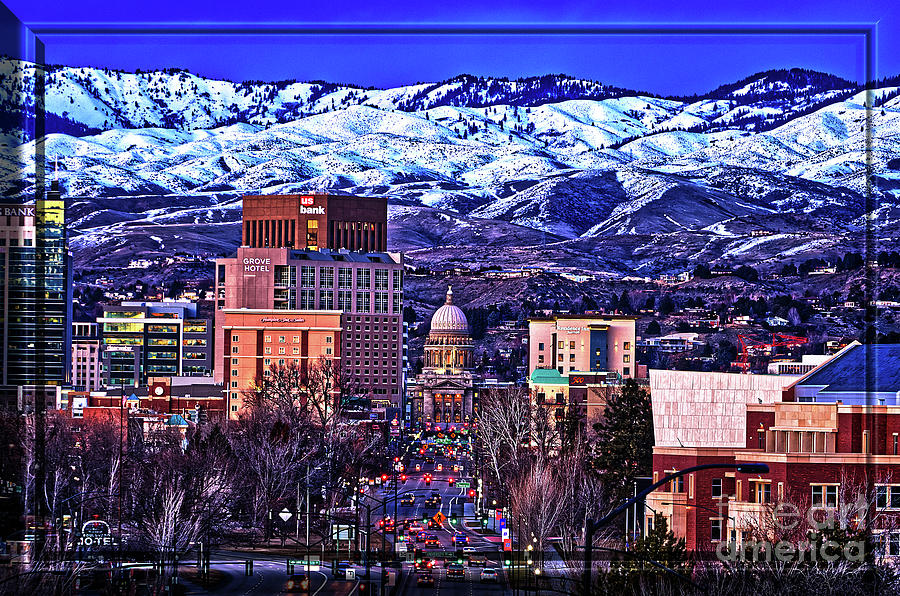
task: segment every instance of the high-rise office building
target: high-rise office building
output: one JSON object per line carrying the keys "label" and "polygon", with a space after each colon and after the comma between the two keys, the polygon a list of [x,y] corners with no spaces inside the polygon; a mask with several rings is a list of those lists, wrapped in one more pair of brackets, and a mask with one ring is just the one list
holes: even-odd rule
{"label": "high-rise office building", "polygon": [[[323,356],[340,360],[341,372],[365,392],[376,410],[400,406],[404,396],[403,265],[402,254],[386,252],[387,203],[385,199],[315,195],[245,197],[243,221],[243,243],[232,258],[217,259],[216,280],[216,342],[221,347],[216,356],[216,381],[230,383],[227,376],[233,373],[226,348],[226,321],[245,309],[259,314],[259,327],[276,326],[281,318],[305,319],[314,314],[338,314],[342,333],[333,337],[341,346],[328,354],[311,351],[299,354],[301,363]],[[227,390],[240,396],[250,378]],[[278,362],[274,357],[263,352],[256,356],[263,361]]]}
{"label": "high-rise office building", "polygon": [[56,390],[69,378],[72,290],[70,260],[66,243],[65,206],[55,182],[45,198],[30,204],[0,204],[0,310],[2,314],[0,350],[0,400],[5,408],[27,409],[37,395],[51,400],[43,403],[55,403]]}

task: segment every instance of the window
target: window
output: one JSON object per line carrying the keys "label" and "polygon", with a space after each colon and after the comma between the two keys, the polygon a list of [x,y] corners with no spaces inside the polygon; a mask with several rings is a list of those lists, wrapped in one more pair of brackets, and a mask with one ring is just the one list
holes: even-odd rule
{"label": "window", "polygon": [[234,369],[230,372],[233,373],[230,375],[234,377],[238,376],[238,370],[236,369]]}
{"label": "window", "polygon": [[311,310],[315,309],[315,290],[311,289],[302,289],[300,292],[300,310]]}
{"label": "window", "polygon": [[272,353],[272,349],[271,346],[265,346],[264,350],[264,354],[270,354]]}
{"label": "window", "polygon": [[231,383],[231,387],[233,388],[237,388],[238,384],[237,381],[232,381]]}
{"label": "window", "polygon": [[375,269],[375,290],[388,290],[388,269]]}
{"label": "window", "polygon": [[335,306],[334,297],[334,290],[320,290],[320,309],[325,310],[334,310]]}
{"label": "window", "polygon": [[388,303],[387,298],[387,292],[375,292],[375,314],[387,314]]}
{"label": "window", "polygon": [[318,220],[311,219],[307,221],[307,238],[306,242],[307,248],[315,248],[318,244]]}
{"label": "window", "polygon": [[342,268],[344,267],[338,269],[338,289],[350,289],[352,286],[352,268]]}
{"label": "window", "polygon": [[319,272],[320,278],[320,282],[319,284],[321,288],[334,288],[334,267],[322,267]]}
{"label": "window", "polygon": [[758,445],[758,449],[763,450],[765,449],[765,432],[763,431],[758,431],[757,434]]}
{"label": "window", "polygon": [[239,346],[232,346],[232,354],[238,354],[239,352]]}
{"label": "window", "polygon": [[900,509],[900,485],[876,485],[876,509]]}
{"label": "window", "polygon": [[278,343],[286,343],[286,337],[284,336],[279,336],[278,339]]}
{"label": "window", "polygon": [[237,335],[233,335],[232,338],[232,342],[235,343],[239,342],[239,336]]}
{"label": "window", "polygon": [[293,343],[297,343],[300,341],[300,337],[298,336],[293,336],[292,341]]}
{"label": "window", "polygon": [[401,311],[401,295],[395,292],[392,296],[392,305],[391,314],[399,314]]}
{"label": "window", "polygon": [[542,354],[538,355],[538,363],[544,363],[544,356],[545,355]]}
{"label": "window", "polygon": [[352,293],[348,290],[338,290],[338,310],[346,312],[350,312],[352,309]]}
{"label": "window", "polygon": [[272,339],[273,338],[269,335],[266,335],[264,338],[264,342],[267,343],[271,343]]}
{"label": "window", "polygon": [[684,476],[679,476],[672,481],[672,492],[682,493],[686,491],[684,491]]}
{"label": "window", "polygon": [[630,358],[632,357],[628,354],[624,354],[623,357],[623,363],[630,363]]}
{"label": "window", "polygon": [[837,503],[838,485],[834,484],[835,485],[811,484],[811,492],[812,500],[811,505],[815,507],[836,507]]}
{"label": "window", "polygon": [[370,289],[371,281],[371,271],[368,269],[359,268],[361,269],[357,269],[357,289],[362,289],[366,290]]}
{"label": "window", "polygon": [[538,344],[538,349],[539,351],[543,351],[545,348],[545,344],[542,342]]}
{"label": "window", "polygon": [[299,348],[297,347],[293,347],[292,350],[292,354],[297,355],[299,354]]}
{"label": "window", "polygon": [[576,348],[576,342],[574,341],[570,341],[569,344],[569,349],[571,350],[575,350]]}
{"label": "window", "polygon": [[284,347],[279,347],[278,352],[281,356],[282,355],[286,353],[286,348]]}
{"label": "window", "polygon": [[329,344],[332,343],[332,335],[331,337],[330,335],[325,337],[325,343]]}
{"label": "window", "polygon": [[722,498],[723,494],[723,482],[721,478],[715,478],[711,480],[711,498]]}
{"label": "window", "polygon": [[558,348],[559,350],[563,350],[565,346],[565,342],[563,341],[559,341],[558,344]]}
{"label": "window", "polygon": [[393,271],[393,291],[397,292],[401,291],[402,283],[402,271]]}
{"label": "window", "polygon": [[357,292],[356,308],[357,312],[370,312],[370,294],[367,292]]}
{"label": "window", "polygon": [[623,342],[623,349],[626,350],[626,351],[631,349],[631,342],[629,341],[625,341],[627,342]]}
{"label": "window", "polygon": [[751,494],[752,502],[760,504],[769,503],[771,502],[771,485],[769,482],[753,481],[752,483]]}
{"label": "window", "polygon": [[893,437],[893,455],[898,455],[898,434],[894,432]]}
{"label": "window", "polygon": [[569,356],[569,361],[574,363],[576,356],[574,353],[570,353]]}
{"label": "window", "polygon": [[623,367],[623,375],[625,376],[629,376],[630,374],[630,367]]}
{"label": "window", "polygon": [[315,268],[312,266],[301,266],[301,288],[315,288]]}
{"label": "window", "polygon": [[720,518],[710,518],[710,537],[711,541],[721,541],[723,538],[723,520]]}

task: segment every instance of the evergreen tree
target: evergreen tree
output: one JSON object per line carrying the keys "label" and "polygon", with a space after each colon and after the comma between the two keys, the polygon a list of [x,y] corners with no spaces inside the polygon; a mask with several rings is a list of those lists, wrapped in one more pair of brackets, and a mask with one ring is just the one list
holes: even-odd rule
{"label": "evergreen tree", "polygon": [[654,442],[654,436],[650,396],[648,391],[638,385],[634,379],[628,379],[619,391],[612,393],[607,402],[602,419],[594,425],[597,439],[593,464],[600,474],[608,488],[620,496],[628,495],[635,477],[650,474],[652,470],[652,449]]}
{"label": "evergreen tree", "polygon": [[661,335],[661,328],[659,323],[655,320],[651,321],[646,330],[646,335]]}
{"label": "evergreen tree", "polygon": [[[691,565],[684,538],[676,538],[675,534],[668,528],[666,517],[660,514],[655,514],[652,528],[647,534],[636,541],[633,550],[636,561],[644,561],[651,560],[657,562],[670,569],[681,572],[688,571]],[[659,569],[652,566],[653,570]]]}

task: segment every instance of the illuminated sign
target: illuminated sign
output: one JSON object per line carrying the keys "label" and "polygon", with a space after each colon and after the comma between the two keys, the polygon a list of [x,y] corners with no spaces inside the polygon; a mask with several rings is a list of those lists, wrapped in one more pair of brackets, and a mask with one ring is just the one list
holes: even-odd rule
{"label": "illuminated sign", "polygon": [[270,270],[269,266],[271,262],[271,258],[243,258],[244,272],[266,272]]}
{"label": "illuminated sign", "polygon": [[321,207],[308,207],[300,206],[299,210],[301,214],[316,215],[325,215],[325,208],[320,206]]}
{"label": "illuminated sign", "polygon": [[301,196],[300,199],[300,204],[303,206],[310,206],[314,205],[314,200],[315,200],[313,196]]}
{"label": "illuminated sign", "polygon": [[79,545],[84,546],[110,546],[114,544],[108,523],[101,520],[91,520],[84,523],[82,527],[81,536],[79,540]]}
{"label": "illuminated sign", "polygon": [[262,318],[259,322],[266,323],[278,323],[299,322],[303,322],[306,320],[303,318]]}

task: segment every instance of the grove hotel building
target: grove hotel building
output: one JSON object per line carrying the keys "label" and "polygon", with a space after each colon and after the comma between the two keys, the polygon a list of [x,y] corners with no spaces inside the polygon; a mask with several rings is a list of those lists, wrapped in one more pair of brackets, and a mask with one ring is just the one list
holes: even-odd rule
{"label": "grove hotel building", "polygon": [[[245,198],[243,238],[246,245],[239,247],[233,257],[216,260],[216,380],[228,384],[230,412],[240,411],[242,392],[249,387],[251,366],[238,360],[239,372],[235,377],[226,329],[240,312],[252,313],[259,329],[281,324],[274,319],[338,316],[341,333],[332,335],[333,349],[326,343],[290,344],[295,334],[285,334],[287,343],[284,354],[267,354],[262,344],[256,356],[265,368],[265,360],[278,363],[278,356],[299,356],[301,361],[324,356],[341,360],[342,372],[366,390],[375,410],[400,406],[404,390],[403,255],[376,250],[386,246],[386,200],[318,195],[292,195]],[[298,229],[308,233],[301,249],[291,248],[298,242]],[[332,329],[331,320],[314,328]]]}
{"label": "grove hotel building", "polygon": [[550,317],[529,319],[529,378],[536,369],[555,369],[560,373],[613,371],[625,378],[637,377],[637,365],[635,361],[635,324],[637,317],[613,315],[557,315]]}

